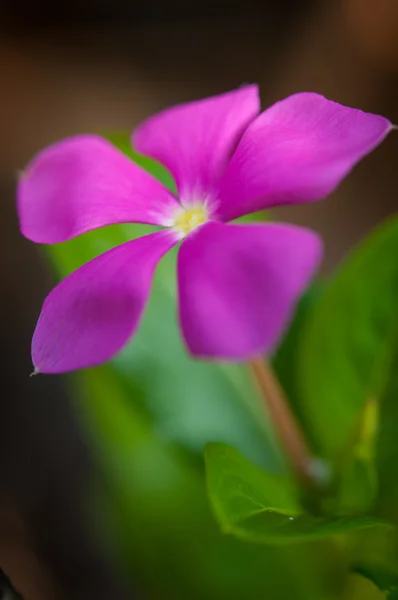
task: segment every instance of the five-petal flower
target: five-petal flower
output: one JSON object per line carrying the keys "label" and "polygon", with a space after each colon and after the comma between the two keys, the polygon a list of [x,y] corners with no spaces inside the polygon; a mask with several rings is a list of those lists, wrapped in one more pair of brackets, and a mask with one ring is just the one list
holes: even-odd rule
{"label": "five-petal flower", "polygon": [[178,257],[178,282],[180,322],[186,345],[194,356],[241,360],[272,350],[288,323],[296,303],[317,269],[321,255],[321,242],[316,234],[300,227],[281,224],[228,224],[232,219],[276,205],[314,201],[328,195],[359,160],[383,140],[392,127],[388,119],[343,106],[314,93],[299,93],[279,102],[260,114],[258,90],[253,84],[225,94],[169,109],[145,121],[132,136],[135,149],[160,161],[173,174],[178,190],[178,198],[104,139],[93,135],[82,135],[59,142],[40,153],[27,168],[18,186],[18,202],[21,230],[26,237],[38,243],[59,243],[95,228],[114,223],[136,222],[162,226],[166,229],[123,244],[84,265],[55,287],[45,300],[32,341],[33,362],[38,372],[57,373],[99,364],[118,353],[138,327],[150,290],[153,273],[160,258],[182,239]]}

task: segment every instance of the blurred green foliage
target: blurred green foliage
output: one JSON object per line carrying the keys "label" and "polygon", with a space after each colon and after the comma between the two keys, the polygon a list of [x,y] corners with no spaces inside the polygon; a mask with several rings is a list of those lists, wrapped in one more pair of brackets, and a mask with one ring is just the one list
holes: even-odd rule
{"label": "blurred green foliage", "polygon": [[397,260],[398,246],[398,222],[396,218],[382,226],[360,245],[344,262],[324,288],[308,320],[298,356],[297,371],[301,393],[300,399],[305,408],[305,415],[316,439],[318,449],[328,457],[334,457],[342,448],[354,429],[356,420],[366,402],[372,399],[381,401],[391,376],[392,363],[398,347],[398,322],[397,318],[398,274]]}

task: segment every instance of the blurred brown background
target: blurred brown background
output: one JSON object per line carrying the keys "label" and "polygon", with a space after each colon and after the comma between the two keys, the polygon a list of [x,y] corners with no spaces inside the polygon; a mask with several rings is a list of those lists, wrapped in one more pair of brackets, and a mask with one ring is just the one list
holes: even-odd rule
{"label": "blurred brown background", "polygon": [[[398,124],[398,0],[246,0],[198,0],[194,2],[150,0],[138,4],[132,0],[72,1],[64,5],[44,0],[24,4],[3,0],[0,9],[0,258],[0,344],[3,391],[0,402],[0,567],[9,575],[27,600],[47,600],[60,598],[114,600],[130,597],[91,539],[82,514],[83,487],[92,466],[60,378],[42,377],[30,380],[30,337],[44,296],[52,281],[35,247],[18,235],[14,193],[17,173],[37,150],[56,139],[78,132],[130,130],[146,116],[170,104],[225,91],[247,82],[259,82],[264,107],[289,94],[308,89],[349,105],[382,114]],[[393,134],[376,152],[362,162],[327,202],[280,210],[277,216],[317,228],[325,237],[327,255],[324,269],[329,270],[352,244],[397,207],[398,171],[398,138]]]}

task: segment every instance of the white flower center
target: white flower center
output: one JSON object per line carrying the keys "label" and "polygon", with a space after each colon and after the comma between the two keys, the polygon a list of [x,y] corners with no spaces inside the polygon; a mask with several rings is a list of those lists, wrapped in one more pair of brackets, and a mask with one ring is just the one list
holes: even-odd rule
{"label": "white flower center", "polygon": [[184,237],[201,225],[205,224],[209,219],[209,214],[205,204],[197,204],[192,206],[189,208],[182,208],[176,213],[173,224],[174,229],[184,236]]}

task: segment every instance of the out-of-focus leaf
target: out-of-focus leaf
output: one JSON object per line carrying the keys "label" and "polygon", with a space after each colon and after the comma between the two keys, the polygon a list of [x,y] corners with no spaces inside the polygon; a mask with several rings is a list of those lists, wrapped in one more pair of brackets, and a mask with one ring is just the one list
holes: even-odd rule
{"label": "out-of-focus leaf", "polygon": [[348,441],[345,451],[335,465],[336,477],[336,509],[344,513],[358,513],[366,514],[374,510],[378,489],[378,479],[375,461],[376,441],[379,428],[379,403],[371,399],[365,403],[352,436]]}
{"label": "out-of-focus leaf", "polygon": [[387,571],[379,570],[368,568],[358,568],[356,572],[360,575],[368,579],[374,583],[379,589],[381,591],[385,593],[385,597],[391,600],[396,600],[398,597],[398,580],[397,576]]}
{"label": "out-of-focus leaf", "polygon": [[[300,400],[300,390],[298,387],[299,377],[297,372],[298,356],[300,349],[301,337],[305,330],[306,321],[316,302],[321,293],[322,285],[318,280],[304,295],[298,304],[293,319],[287,332],[272,359],[272,365],[292,408],[299,420],[301,425],[305,426],[307,422],[303,413],[303,406]],[[307,429],[305,432],[307,439],[311,442],[312,434],[311,430]]]}
{"label": "out-of-focus leaf", "polygon": [[339,474],[338,491],[337,505],[343,514],[356,513],[366,514],[374,508],[377,490],[377,474],[373,463],[356,456],[349,460],[348,464],[344,466]]}
{"label": "out-of-focus leaf", "polygon": [[398,469],[398,353],[391,365],[391,376],[384,391],[380,411],[380,422],[376,456],[378,473],[379,489],[378,507],[381,513],[389,518],[393,519],[395,523],[398,523],[398,479],[397,475]]}
{"label": "out-of-focus leaf", "polygon": [[380,227],[356,249],[338,270],[322,293],[307,322],[298,353],[300,384],[300,398],[307,421],[315,437],[318,449],[328,457],[334,459],[344,446],[365,403],[371,399],[379,400],[383,397],[391,375],[391,365],[398,348],[398,260],[398,218],[395,217]]}
{"label": "out-of-focus leaf", "polygon": [[222,535],[210,512],[202,476],[173,446],[161,440],[150,422],[134,404],[120,378],[111,365],[80,373],[76,380],[80,395],[78,409],[98,453],[97,457],[103,471],[94,490],[94,507],[102,541],[116,560],[123,556],[124,572],[129,574],[134,584],[142,589],[146,598],[217,600],[221,598],[260,600],[267,589],[277,599],[317,600],[344,580],[338,560],[334,564],[326,547],[322,553],[317,547],[303,547],[298,555],[292,548],[277,549],[244,544],[230,537]]}
{"label": "out-of-focus leaf", "polygon": [[371,579],[359,573],[355,573],[350,576],[347,584],[347,588],[343,596],[342,600],[385,600],[386,596]]}
{"label": "out-of-focus leaf", "polygon": [[341,516],[317,517],[303,511],[290,481],[287,477],[272,474],[259,469],[233,448],[220,444],[209,444],[205,451],[208,491],[214,511],[223,531],[232,534],[242,540],[268,544],[320,539],[365,528],[379,526],[388,527],[382,519],[368,516],[362,517]]}
{"label": "out-of-focus leaf", "polygon": [[350,537],[349,543],[346,547],[351,570],[366,576],[376,583],[384,591],[394,586],[398,581],[398,541],[396,528],[379,528],[359,531]]}

